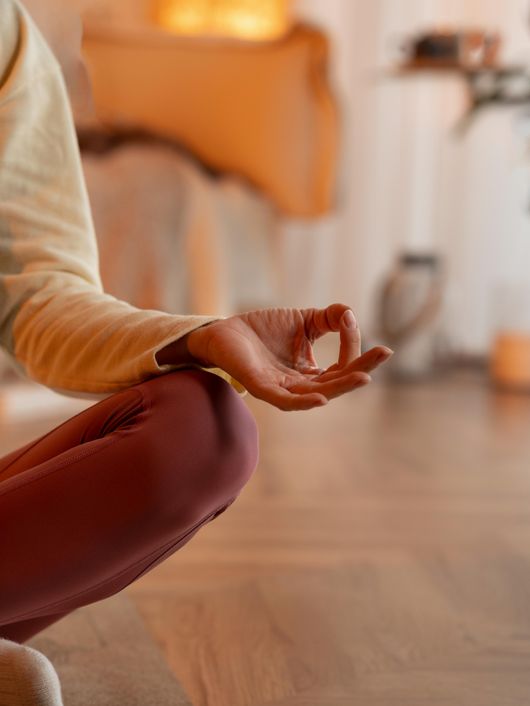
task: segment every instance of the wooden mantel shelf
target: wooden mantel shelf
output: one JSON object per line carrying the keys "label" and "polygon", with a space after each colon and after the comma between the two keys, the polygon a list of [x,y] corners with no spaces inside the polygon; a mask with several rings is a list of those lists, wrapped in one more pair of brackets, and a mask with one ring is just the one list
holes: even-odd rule
{"label": "wooden mantel shelf", "polygon": [[283,38],[265,41],[180,36],[152,27],[114,27],[89,23],[85,30],[84,51],[91,74],[97,114],[107,125],[135,126],[178,141],[213,170],[242,177],[268,195],[283,213],[299,217],[315,217],[330,211],[335,203],[335,185],[339,131],[338,109],[329,80],[329,43],[325,33],[309,25],[297,22]]}

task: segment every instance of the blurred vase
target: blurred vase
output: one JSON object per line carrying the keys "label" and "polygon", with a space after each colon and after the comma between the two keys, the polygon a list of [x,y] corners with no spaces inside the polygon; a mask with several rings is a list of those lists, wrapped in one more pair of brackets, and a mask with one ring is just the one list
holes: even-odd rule
{"label": "blurred vase", "polygon": [[392,347],[395,353],[388,367],[388,371],[392,376],[409,379],[425,377],[434,371],[439,317],[442,303],[443,281],[439,259],[433,254],[405,253],[399,257],[397,264],[387,278],[382,293],[379,316],[379,329],[385,343]]}

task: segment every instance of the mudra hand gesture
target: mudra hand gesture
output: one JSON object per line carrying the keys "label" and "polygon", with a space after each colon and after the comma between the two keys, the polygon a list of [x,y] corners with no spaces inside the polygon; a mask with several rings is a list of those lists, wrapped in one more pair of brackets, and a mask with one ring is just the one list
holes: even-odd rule
{"label": "mudra hand gesture", "polygon": [[[324,309],[305,309],[283,308],[258,310],[232,316],[209,324],[193,331],[176,344],[186,345],[189,361],[208,367],[219,367],[238,381],[254,396],[284,410],[302,410],[325,405],[330,400],[365,385],[371,381],[369,373],[392,356],[392,350],[379,345],[361,355],[361,335],[352,311],[346,305],[334,304]],[[339,332],[340,344],[337,362],[326,369],[319,368],[314,356],[312,345],[317,339],[331,332]],[[158,354],[159,363],[176,362],[170,346]]]}

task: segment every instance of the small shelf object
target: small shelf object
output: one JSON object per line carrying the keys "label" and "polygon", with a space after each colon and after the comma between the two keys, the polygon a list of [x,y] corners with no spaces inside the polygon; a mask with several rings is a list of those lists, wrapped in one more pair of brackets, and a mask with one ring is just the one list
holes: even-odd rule
{"label": "small shelf object", "polygon": [[394,77],[405,77],[424,73],[439,74],[453,74],[461,78],[466,82],[469,98],[469,108],[459,127],[464,128],[476,114],[485,107],[494,106],[521,106],[530,104],[530,66],[520,65],[503,65],[499,60],[501,40],[497,33],[475,30],[457,31],[431,32],[413,37],[404,48],[408,58],[391,72]]}

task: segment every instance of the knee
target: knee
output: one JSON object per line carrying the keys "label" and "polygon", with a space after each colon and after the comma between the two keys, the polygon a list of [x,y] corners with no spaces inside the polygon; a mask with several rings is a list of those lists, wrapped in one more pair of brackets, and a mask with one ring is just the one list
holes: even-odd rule
{"label": "knee", "polygon": [[[257,463],[258,451],[258,435],[254,419],[241,397],[221,378],[204,371],[182,371],[159,378],[150,387],[151,408],[158,435],[150,434],[152,454],[158,459],[151,466],[158,474],[152,481],[160,492],[155,492],[157,517],[170,516],[189,526],[229,504],[238,496],[251,477]],[[160,446],[155,439],[163,438],[164,458],[160,460]]]}
{"label": "knee", "polygon": [[246,404],[230,385],[219,377],[208,373],[201,373],[197,381],[200,387],[201,400],[195,412],[195,419],[199,429],[201,440],[197,440],[202,447],[200,471],[197,475],[197,488],[213,494],[215,499],[218,493],[220,499],[233,499],[238,495],[249,480],[257,464],[258,452],[258,435],[255,421]]}

